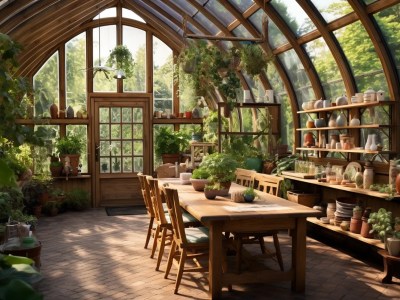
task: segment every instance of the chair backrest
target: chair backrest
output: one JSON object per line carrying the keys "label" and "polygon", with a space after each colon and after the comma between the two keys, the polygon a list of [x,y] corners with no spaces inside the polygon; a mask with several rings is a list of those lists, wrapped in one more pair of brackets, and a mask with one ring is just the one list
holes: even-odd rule
{"label": "chair backrest", "polygon": [[[166,164],[160,165],[160,166],[156,168],[157,178],[174,178],[176,177],[175,166],[174,164],[168,163]],[[187,166],[185,163],[181,163],[178,167],[179,169],[179,173],[186,172],[187,168]]]}
{"label": "chair backrest", "polygon": [[271,194],[277,196],[279,196],[280,190],[280,184],[283,179],[283,178],[277,176],[266,174],[260,173],[256,173],[254,177],[254,184],[256,189],[263,192]]}
{"label": "chair backrest", "polygon": [[174,238],[177,244],[183,246],[187,244],[187,242],[182,214],[182,210],[179,202],[178,191],[175,189],[164,187],[161,192],[165,195],[165,198],[172,225]]}
{"label": "chair backrest", "polygon": [[150,193],[156,221],[160,223],[161,224],[166,224],[169,222],[167,222],[162,203],[162,200],[159,187],[158,184],[158,180],[153,178],[147,178],[147,181],[150,188]]}
{"label": "chair backrest", "polygon": [[144,201],[148,214],[152,217],[154,217],[154,211],[152,203],[151,204],[150,188],[147,182],[147,178],[146,180],[147,177],[153,178],[151,176],[147,176],[142,173],[137,173],[141,188],[141,190]]}
{"label": "chair backrest", "polygon": [[235,172],[236,177],[235,181],[236,183],[247,187],[252,186],[253,186],[254,178],[254,176],[257,172],[253,170],[249,170],[240,168],[237,168]]}

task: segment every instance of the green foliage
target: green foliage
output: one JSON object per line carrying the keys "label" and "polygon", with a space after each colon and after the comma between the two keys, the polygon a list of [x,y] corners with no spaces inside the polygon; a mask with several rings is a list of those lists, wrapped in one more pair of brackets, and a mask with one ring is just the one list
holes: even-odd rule
{"label": "green foliage", "polygon": [[65,154],[81,154],[85,146],[83,141],[76,135],[75,135],[70,134],[65,136],[58,139],[55,144],[57,151],[60,155]]}
{"label": "green foliage", "polygon": [[257,195],[253,187],[248,187],[244,190],[243,195],[249,196],[256,197]]}
{"label": "green foliage", "polygon": [[205,168],[204,167],[200,167],[196,169],[193,172],[191,177],[194,179],[206,179],[210,176],[210,172]]}
{"label": "green foliage", "polygon": [[82,189],[76,188],[66,193],[66,200],[64,201],[69,209],[76,211],[79,211],[87,209],[90,207],[90,193]]}
{"label": "green foliage", "polygon": [[275,57],[271,54],[267,54],[263,52],[259,45],[253,44],[249,44],[243,46],[240,51],[241,65],[246,72],[249,76],[255,76],[260,75],[263,71],[267,69],[268,63]]}
{"label": "green foliage", "polygon": [[160,158],[164,154],[176,154],[183,150],[187,148],[189,143],[189,136],[179,131],[174,131],[167,127],[159,127],[155,135],[155,151],[156,157]]}
{"label": "green foliage", "polygon": [[233,156],[225,153],[214,153],[204,157],[202,163],[201,161],[200,167],[206,169],[210,174],[209,180],[214,183],[221,183],[233,181],[235,177],[235,172],[238,164]]}
{"label": "green foliage", "polygon": [[107,65],[108,65],[117,69],[118,70],[122,70],[125,72],[125,76],[127,77],[131,77],[133,76],[134,64],[134,60],[130,51],[127,46],[123,45],[117,45],[111,52],[107,61]]}
{"label": "green foliage", "polygon": [[370,214],[368,221],[368,223],[372,225],[372,229],[371,232],[374,233],[383,241],[384,237],[388,234],[392,234],[393,232],[393,226],[392,212],[388,211],[384,208],[379,208],[378,212],[374,212]]}
{"label": "green foliage", "polygon": [[[210,111],[208,115],[208,116],[203,119],[203,130],[204,132],[203,139],[208,142],[213,143],[218,143],[218,111],[214,110],[216,111]],[[228,130],[228,119],[222,116],[221,117],[222,127],[224,131]]]}
{"label": "green foliage", "polygon": [[216,183],[208,184],[207,183],[204,187],[205,192],[206,191],[217,190],[222,190],[223,188],[219,182]]}
{"label": "green foliage", "polygon": [[293,170],[294,170],[295,161],[299,159],[299,156],[296,154],[288,156],[287,156],[277,160],[276,165],[277,165],[275,169],[271,172],[274,174],[282,175],[282,171]]}

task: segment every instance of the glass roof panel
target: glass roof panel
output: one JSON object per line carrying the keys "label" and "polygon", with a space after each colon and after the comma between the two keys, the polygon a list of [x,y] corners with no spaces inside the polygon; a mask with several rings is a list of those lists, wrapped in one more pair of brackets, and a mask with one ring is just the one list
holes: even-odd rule
{"label": "glass roof panel", "polygon": [[232,23],[235,19],[235,17],[223,6],[217,1],[206,1],[206,3],[205,8],[214,16],[225,26],[227,26]]}
{"label": "glass roof panel", "polygon": [[235,8],[243,14],[254,2],[251,0],[228,0]]}
{"label": "glass roof panel", "polygon": [[315,6],[319,11],[322,15],[327,23],[328,23],[339,18],[352,12],[353,12],[353,10],[347,0],[311,0]]}
{"label": "glass roof panel", "polygon": [[160,1],[156,1],[157,5],[168,14],[172,16],[172,17],[180,22],[184,22],[183,21],[182,15],[178,13],[173,9],[171,7]]}
{"label": "glass roof panel", "polygon": [[278,56],[282,63],[294,87],[298,102],[299,107],[301,107],[302,103],[306,102],[310,100],[315,99],[315,95],[313,90],[311,87],[311,83],[297,54],[293,49],[290,50],[283,53]]}
{"label": "glass roof panel", "polygon": [[374,19],[375,18],[382,32],[384,38],[389,46],[390,51],[397,67],[397,71],[400,77],[400,24],[398,21],[398,13],[400,9],[400,4],[397,4],[378,13],[374,15]]}
{"label": "glass roof panel", "polygon": [[381,89],[388,92],[388,87],[387,82],[382,74],[383,74],[383,68],[372,43],[365,29],[359,20],[347,26],[337,30],[334,33],[338,40],[351,66],[357,86],[358,91],[363,92],[369,88],[372,88],[377,91]]}
{"label": "glass roof panel", "polygon": [[195,20],[201,24],[208,30],[211,35],[215,35],[221,31],[206,17],[200,12],[198,12],[194,17]]}
{"label": "glass roof panel", "polygon": [[300,36],[309,32],[315,29],[315,26],[311,20],[305,12],[299,5],[296,1],[290,0],[272,0],[270,2],[280,15],[286,22],[291,29],[296,35],[296,36]]}
{"label": "glass roof panel", "polygon": [[174,0],[174,3],[184,11],[190,16],[192,17],[196,14],[197,10],[196,8],[191,5],[188,1],[184,0]]}
{"label": "glass roof panel", "polygon": [[363,0],[366,5],[368,5],[372,3],[379,1],[377,0]]}
{"label": "glass roof panel", "polygon": [[[280,30],[271,19],[268,19],[268,40],[270,45],[272,49],[276,48],[288,42],[286,38],[282,33]],[[261,9],[260,9],[248,18],[249,22],[260,32],[262,31],[262,21],[264,14],[263,10]]]}
{"label": "glass roof panel", "polygon": [[254,38],[250,32],[242,25],[240,25],[233,30],[232,31],[233,35],[238,37],[249,38]]}
{"label": "glass roof panel", "polygon": [[304,45],[305,48],[309,56],[312,61],[321,81],[324,91],[326,100],[327,99],[333,100],[338,96],[342,94],[345,90],[344,83],[335,60],[326,43],[323,38],[319,38],[308,43]]}
{"label": "glass roof panel", "polygon": [[146,4],[146,2],[143,2],[143,7],[144,5],[146,10],[147,10],[157,18],[170,27],[175,31],[177,32],[181,32],[182,30],[181,28],[167,18],[165,17],[157,11],[155,10],[151,7]]}
{"label": "glass roof panel", "polygon": [[97,15],[92,19],[94,20],[99,18],[100,15],[100,18],[103,18],[116,17],[116,8],[114,7],[106,9],[102,11],[101,11],[99,15]]}
{"label": "glass roof panel", "polygon": [[135,20],[140,22],[147,23],[141,17],[129,9],[123,8],[122,9],[122,16],[123,18],[127,18]]}

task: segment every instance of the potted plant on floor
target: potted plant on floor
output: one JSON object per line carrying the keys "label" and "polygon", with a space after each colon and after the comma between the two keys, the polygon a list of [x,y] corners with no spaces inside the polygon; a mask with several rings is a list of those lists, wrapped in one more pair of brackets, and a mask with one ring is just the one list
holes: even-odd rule
{"label": "potted plant on floor", "polygon": [[180,152],[188,147],[189,143],[189,138],[185,133],[178,131],[174,131],[167,127],[160,127],[157,131],[155,137],[155,153],[157,158],[162,158],[163,164],[170,163],[180,162]]}
{"label": "potted plant on floor", "polygon": [[84,148],[84,143],[79,136],[71,134],[69,134],[56,140],[56,144],[55,145],[58,153],[60,157],[62,163],[64,167],[64,172],[66,167],[70,167],[71,174],[65,174],[70,175],[77,176],[78,174],[79,160],[81,153]]}

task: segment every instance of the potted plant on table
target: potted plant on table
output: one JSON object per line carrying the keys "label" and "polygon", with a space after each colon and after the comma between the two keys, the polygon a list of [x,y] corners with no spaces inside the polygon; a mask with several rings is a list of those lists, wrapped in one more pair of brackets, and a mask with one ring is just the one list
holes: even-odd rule
{"label": "potted plant on table", "polygon": [[210,177],[210,173],[206,168],[200,167],[196,169],[193,172],[190,180],[195,191],[203,191],[205,187],[209,182],[208,178]]}
{"label": "potted plant on table", "polygon": [[56,142],[56,148],[59,155],[62,163],[64,167],[64,172],[66,167],[70,167],[71,175],[76,176],[78,175],[79,160],[81,153],[84,148],[84,143],[79,137],[75,135],[70,134],[60,138]]}
{"label": "potted plant on table", "polygon": [[179,162],[180,151],[181,151],[187,148],[189,144],[189,137],[182,132],[178,131],[173,131],[167,127],[160,127],[157,131],[155,137],[155,153],[157,158],[162,158],[164,164],[168,163],[172,163]]}
{"label": "potted plant on table", "polygon": [[133,73],[134,65],[134,60],[130,51],[127,46],[123,45],[117,45],[111,52],[107,61],[107,65],[108,65],[117,69],[117,72],[114,78],[119,79],[123,79],[127,78],[132,77]]}
{"label": "potted plant on table", "polygon": [[257,195],[253,187],[248,187],[248,189],[247,187],[243,193],[243,195],[245,202],[246,202],[250,203],[254,201],[254,200],[257,196]]}

